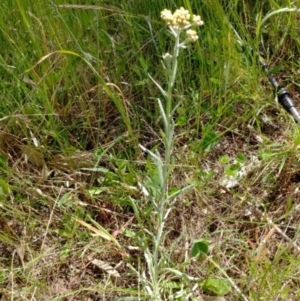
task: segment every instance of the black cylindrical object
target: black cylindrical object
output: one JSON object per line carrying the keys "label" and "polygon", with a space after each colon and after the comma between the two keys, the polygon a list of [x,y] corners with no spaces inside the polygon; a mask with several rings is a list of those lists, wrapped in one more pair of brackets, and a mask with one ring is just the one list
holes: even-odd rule
{"label": "black cylindrical object", "polygon": [[264,60],[260,57],[259,61],[269,80],[273,86],[275,90],[275,91],[278,101],[288,113],[292,115],[296,121],[300,124],[300,114],[295,106],[293,101],[289,92],[285,87],[281,87],[273,76],[268,72],[267,67],[267,66]]}
{"label": "black cylindrical object", "polygon": [[292,98],[291,100],[290,94],[286,88],[283,88],[279,87],[279,89],[277,93],[278,101],[283,107],[286,111],[292,115],[299,124],[300,122],[300,115],[294,104]]}

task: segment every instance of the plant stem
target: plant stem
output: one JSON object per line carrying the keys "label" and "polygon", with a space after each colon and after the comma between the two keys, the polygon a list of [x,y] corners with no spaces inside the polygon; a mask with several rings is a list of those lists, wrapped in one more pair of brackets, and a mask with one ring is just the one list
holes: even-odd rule
{"label": "plant stem", "polygon": [[167,121],[165,128],[165,135],[164,139],[165,149],[165,158],[164,163],[163,174],[165,181],[163,197],[164,199],[168,199],[168,181],[170,169],[171,157],[173,144],[173,140],[174,124],[172,110],[173,96],[172,94],[177,72],[177,68],[178,62],[177,62],[179,51],[179,46],[180,38],[179,33],[175,38],[175,43],[173,51],[172,58],[171,69],[168,76],[168,84],[166,100],[166,106],[165,113]]}
{"label": "plant stem", "polygon": [[172,109],[172,94],[177,72],[177,68],[178,62],[177,62],[179,51],[179,44],[180,38],[179,33],[175,38],[175,43],[172,56],[171,68],[168,73],[168,79],[167,77],[168,85],[167,92],[165,97],[166,103],[165,109],[166,121],[164,131],[164,135],[163,140],[165,153],[163,165],[162,167],[163,171],[162,187],[160,189],[158,204],[159,209],[157,213],[157,230],[154,244],[153,261],[154,273],[153,278],[153,282],[154,286],[153,288],[155,299],[157,301],[161,300],[159,289],[159,285],[158,281],[159,275],[160,256],[159,251],[160,246],[163,239],[163,232],[165,224],[166,206],[167,201],[169,198],[169,188],[168,184],[169,182],[171,159],[173,143],[174,125]]}

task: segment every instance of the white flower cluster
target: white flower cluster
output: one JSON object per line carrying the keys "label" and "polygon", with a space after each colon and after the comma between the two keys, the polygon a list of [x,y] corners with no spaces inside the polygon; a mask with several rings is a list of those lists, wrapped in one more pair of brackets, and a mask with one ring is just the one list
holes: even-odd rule
{"label": "white flower cluster", "polygon": [[197,41],[198,37],[198,36],[195,30],[189,29],[192,26],[200,26],[204,24],[204,23],[199,15],[191,15],[188,10],[187,10],[182,7],[178,9],[173,13],[169,10],[168,9],[164,9],[161,13],[161,17],[171,29],[172,32],[179,33],[184,30],[186,30],[187,39],[191,42]]}
{"label": "white flower cluster", "polygon": [[196,31],[191,29],[188,29],[186,32],[187,38],[189,41],[194,42],[199,38]]}

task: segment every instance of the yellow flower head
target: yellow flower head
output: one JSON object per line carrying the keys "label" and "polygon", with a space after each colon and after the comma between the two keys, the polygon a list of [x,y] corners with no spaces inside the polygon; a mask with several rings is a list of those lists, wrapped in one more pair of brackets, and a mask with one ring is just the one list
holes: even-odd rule
{"label": "yellow flower head", "polygon": [[168,26],[172,26],[175,29],[180,29],[187,28],[192,25],[196,26],[200,26],[204,24],[200,16],[196,15],[192,15],[192,19],[188,10],[187,10],[182,7],[179,8],[181,9],[178,9],[172,14],[171,10],[165,9],[161,12],[161,18],[165,21]]}
{"label": "yellow flower head", "polygon": [[181,8],[176,10],[173,15],[173,26],[175,27],[182,28],[190,24],[190,13],[182,7]]}

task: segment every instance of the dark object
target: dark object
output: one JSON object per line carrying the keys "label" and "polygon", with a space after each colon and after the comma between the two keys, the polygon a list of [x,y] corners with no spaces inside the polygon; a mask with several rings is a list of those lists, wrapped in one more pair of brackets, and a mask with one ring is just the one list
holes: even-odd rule
{"label": "dark object", "polygon": [[275,91],[278,101],[288,113],[292,115],[296,121],[300,124],[300,114],[296,107],[295,106],[288,90],[284,87],[280,86],[274,77],[268,72],[266,63],[260,57],[259,59],[259,63],[261,64],[263,69],[267,75],[268,78],[275,90]]}
{"label": "dark object", "polygon": [[237,38],[237,42],[240,46],[243,52],[246,53],[250,53],[253,55],[258,57],[258,61],[259,63],[262,67],[272,85],[273,85],[278,101],[288,113],[292,115],[296,121],[296,122],[300,124],[300,114],[296,107],[295,106],[288,90],[284,87],[280,86],[276,80],[268,70],[267,65],[260,53],[255,51],[252,47],[244,43],[243,41],[236,30],[235,30],[233,26],[231,26]]}

